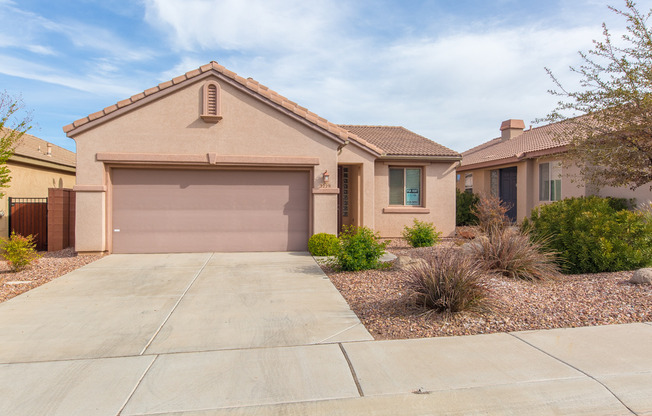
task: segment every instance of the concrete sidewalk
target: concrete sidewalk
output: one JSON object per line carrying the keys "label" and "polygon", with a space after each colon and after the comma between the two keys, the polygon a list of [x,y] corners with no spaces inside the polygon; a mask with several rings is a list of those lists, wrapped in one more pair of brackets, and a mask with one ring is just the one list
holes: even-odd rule
{"label": "concrete sidewalk", "polygon": [[522,414],[652,415],[652,324],[647,323],[457,337],[374,342],[309,255],[282,253],[253,253],[227,256],[207,254],[181,255],[110,256],[0,305],[0,415],[343,415]]}

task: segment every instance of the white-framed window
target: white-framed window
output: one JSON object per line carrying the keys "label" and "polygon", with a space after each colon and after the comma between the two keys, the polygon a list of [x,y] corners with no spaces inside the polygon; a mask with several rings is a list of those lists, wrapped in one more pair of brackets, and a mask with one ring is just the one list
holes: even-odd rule
{"label": "white-framed window", "polygon": [[539,201],[557,201],[561,199],[561,185],[562,169],[561,162],[556,161],[552,162],[544,163],[539,164]]}
{"label": "white-framed window", "polygon": [[421,178],[422,172],[422,168],[389,168],[389,205],[417,206],[421,206],[422,190]]}
{"label": "white-framed window", "polygon": [[466,174],[465,175],[465,192],[469,193],[473,193],[473,175],[472,173],[468,173]]}

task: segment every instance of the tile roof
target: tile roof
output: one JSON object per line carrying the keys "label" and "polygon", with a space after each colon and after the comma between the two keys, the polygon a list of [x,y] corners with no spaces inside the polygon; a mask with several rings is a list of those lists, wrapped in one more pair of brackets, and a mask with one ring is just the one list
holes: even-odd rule
{"label": "tile roof", "polygon": [[400,126],[379,126],[357,125],[341,125],[339,126],[351,132],[382,149],[389,156],[432,156],[459,157],[460,154],[450,149]]}
{"label": "tile roof", "polygon": [[462,153],[463,158],[459,169],[468,167],[479,164],[499,165],[507,159],[511,159],[515,158],[520,159],[528,157],[528,154],[545,151],[549,151],[554,154],[556,149],[561,152],[568,142],[557,140],[558,135],[564,132],[565,128],[564,122],[560,122],[530,129],[525,131],[520,135],[509,140],[503,141],[500,137],[489,141],[468,150]]}
{"label": "tile roof", "polygon": [[[74,168],[76,165],[76,154],[73,152],[53,144],[29,134],[24,134],[17,145],[14,151],[15,155],[53,163]],[[51,155],[47,154],[49,143],[51,147]]]}
{"label": "tile roof", "polygon": [[89,115],[63,127],[64,132],[70,137],[74,135],[77,128],[96,122],[104,117],[156,94],[165,94],[169,88],[197,77],[205,73],[213,71],[230,80],[263,97],[273,105],[279,106],[343,141],[352,141],[379,156],[385,155],[424,156],[460,156],[455,152],[401,127],[371,126],[340,126],[330,122],[296,103],[291,101],[265,86],[250,78],[244,78],[213,61],[196,69],[121,101],[102,110]]}
{"label": "tile roof", "polygon": [[265,86],[250,78],[244,78],[213,61],[196,69],[151,88],[90,115],[63,127],[63,131],[70,137],[74,136],[74,131],[78,128],[138,102],[146,97],[165,92],[166,89],[197,77],[208,72],[213,71],[245,87],[249,90],[267,99],[272,103],[285,109],[304,119],[328,133],[335,135],[344,141],[351,140],[377,154],[383,154],[383,150],[348,131],[298,105]]}

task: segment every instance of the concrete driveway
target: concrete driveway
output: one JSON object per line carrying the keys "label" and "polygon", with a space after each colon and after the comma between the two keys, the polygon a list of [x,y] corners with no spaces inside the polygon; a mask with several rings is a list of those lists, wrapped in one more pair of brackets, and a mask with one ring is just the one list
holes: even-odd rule
{"label": "concrete driveway", "polygon": [[374,341],[311,257],[305,253],[258,253],[236,254],[208,253],[155,255],[112,255],[0,305],[0,415],[175,415],[182,416],[237,415],[372,414],[379,415],[478,414],[652,414],[652,324],[640,324],[416,340]]}

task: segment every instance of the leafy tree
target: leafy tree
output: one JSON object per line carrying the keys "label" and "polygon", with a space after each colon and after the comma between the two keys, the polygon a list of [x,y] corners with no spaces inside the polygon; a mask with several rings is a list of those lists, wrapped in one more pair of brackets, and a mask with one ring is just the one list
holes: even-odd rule
{"label": "leafy tree", "polygon": [[639,12],[633,0],[625,0],[625,10],[609,6],[610,10],[625,18],[627,22],[626,31],[621,40],[615,40],[603,22],[603,41],[593,41],[593,49],[586,52],[579,52],[582,59],[582,65],[569,69],[581,77],[579,91],[567,91],[550,70],[545,68],[557,87],[551,94],[561,97],[556,109],[543,120],[550,122],[564,121],[564,131],[555,137],[567,144],[567,164],[571,161],[579,166],[581,173],[589,183],[628,187],[635,189],[652,181],[652,32],[648,25],[652,10],[646,13]]}
{"label": "leafy tree", "polygon": [[[30,114],[24,112],[24,105],[21,99],[10,95],[5,91],[0,94],[0,188],[4,188],[8,187],[11,180],[11,173],[6,163],[14,153],[16,147],[22,137],[31,127],[31,118]],[[4,197],[4,192],[0,191],[0,198]]]}

